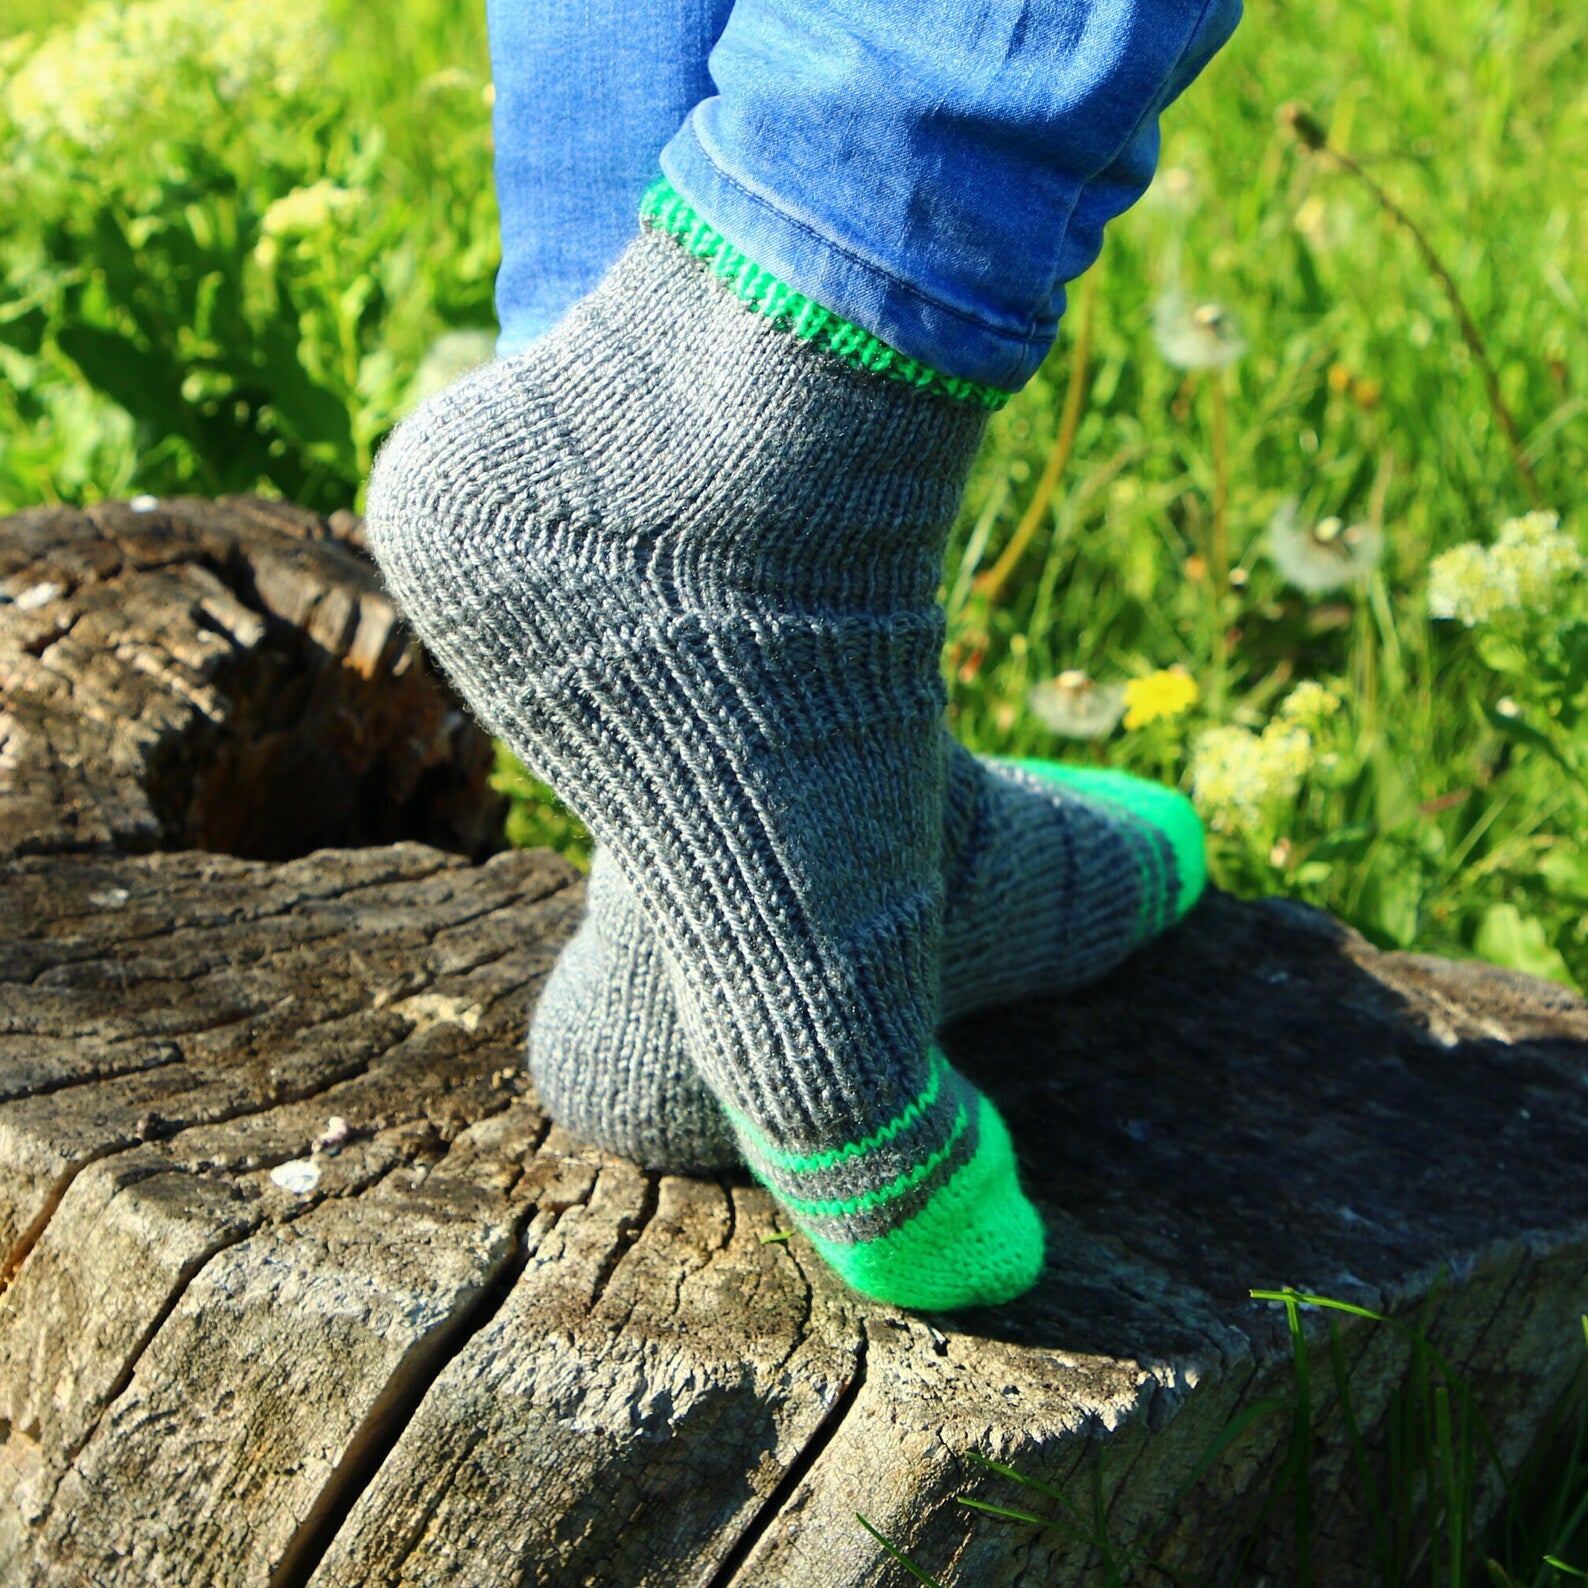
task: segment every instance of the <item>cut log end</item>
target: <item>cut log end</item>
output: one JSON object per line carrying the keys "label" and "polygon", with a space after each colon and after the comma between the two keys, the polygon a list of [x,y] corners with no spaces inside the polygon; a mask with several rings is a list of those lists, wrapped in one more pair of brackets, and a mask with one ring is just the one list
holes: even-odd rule
{"label": "cut log end", "polygon": [[[365,701],[374,720],[440,721],[451,706],[420,665],[349,664],[383,599],[332,527],[271,504],[166,504],[149,536],[124,508],[22,516],[0,528],[0,663],[48,751],[6,811],[34,822],[0,874],[0,1248],[7,1256],[0,1366],[0,1580],[35,1584],[699,1584],[826,1588],[907,1580],[854,1518],[859,1511],[948,1584],[1102,1581],[1095,1540],[978,1517],[957,1499],[1053,1510],[970,1458],[1004,1461],[1105,1517],[1112,1544],[1188,1577],[1224,1581],[1250,1541],[1250,1571],[1291,1579],[1296,1540],[1266,1501],[1292,1422],[1261,1409],[1295,1395],[1284,1310],[1248,1292],[1291,1286],[1426,1324],[1510,1464],[1531,1450],[1579,1366],[1588,1238],[1588,1008],[1556,988],[1481,966],[1382,952],[1307,908],[1210,897],[1181,928],[1086,993],[979,1016],[947,1033],[951,1054],[1001,1105],[1050,1233],[1051,1267],[1033,1294],[997,1312],[930,1318],[861,1302],[835,1281],[748,1180],[657,1177],[582,1147],[543,1117],[520,1062],[526,1016],[583,903],[573,870],[544,851],[469,857],[406,841],[261,860],[194,848],[202,777],[239,777],[260,718],[228,718],[253,665],[303,700]],[[1364,1449],[1380,1460],[1407,1367],[1404,1337],[1363,1320],[1314,1313],[1313,1569],[1316,1581],[1360,1581],[1374,1536],[1332,1376],[1343,1365]],[[161,657],[114,639],[123,598],[168,624]],[[357,781],[403,759],[395,727],[366,761],[338,748],[325,775]],[[68,593],[19,603],[20,580],[63,584]]]}
{"label": "cut log end", "polygon": [[84,512],[54,509],[15,515],[0,532],[0,674],[6,682],[0,729],[0,855],[81,850],[200,849],[281,860],[322,847],[418,839],[482,857],[501,844],[502,801],[487,788],[491,745],[427,671],[363,552],[355,521],[332,523],[277,502],[177,500],[142,511],[112,503]]}

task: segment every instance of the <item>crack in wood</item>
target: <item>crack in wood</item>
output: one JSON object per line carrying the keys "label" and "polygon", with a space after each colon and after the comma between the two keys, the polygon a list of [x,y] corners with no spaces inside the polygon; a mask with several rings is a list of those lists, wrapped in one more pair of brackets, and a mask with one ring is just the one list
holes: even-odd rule
{"label": "crack in wood", "polygon": [[[373,1481],[438,1376],[497,1315],[523,1273],[529,1259],[528,1228],[538,1209],[532,1201],[514,1219],[508,1254],[448,1330],[439,1331],[399,1367],[371,1407],[310,1511],[306,1514],[269,1577],[269,1588],[305,1588],[354,1505]],[[550,1125],[544,1123],[530,1155],[537,1154]]]}
{"label": "crack in wood", "polygon": [[[273,1111],[277,1108],[313,1099],[369,1072],[371,1068],[410,1037],[406,1030],[346,1071],[336,1073],[305,1089],[284,1088],[252,1105],[242,1105],[206,1118],[191,1120],[170,1130],[162,1139],[173,1140],[188,1131],[222,1125]],[[13,1245],[0,1268],[1,1299],[48,1226],[75,1179],[88,1166],[145,1144],[135,1137],[133,1139],[101,1144],[70,1165],[52,1186],[38,1215]],[[345,1017],[337,1016],[319,1024],[330,1025]]]}
{"label": "crack in wood", "polygon": [[861,1321],[851,1373],[828,1411],[790,1463],[776,1486],[735,1540],[707,1582],[705,1588],[731,1588],[761,1540],[766,1536],[839,1432],[859,1396],[867,1375],[869,1336],[865,1320]]}
{"label": "crack in wood", "polygon": [[644,1179],[644,1191],[640,1208],[632,1218],[623,1220],[617,1228],[616,1237],[597,1269],[589,1298],[588,1310],[594,1317],[600,1301],[623,1259],[641,1237],[655,1216],[659,1193],[660,1175],[648,1172]]}

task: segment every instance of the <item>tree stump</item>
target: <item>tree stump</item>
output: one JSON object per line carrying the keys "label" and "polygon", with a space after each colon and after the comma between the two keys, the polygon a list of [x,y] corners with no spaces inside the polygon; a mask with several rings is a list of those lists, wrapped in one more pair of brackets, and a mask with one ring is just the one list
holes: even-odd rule
{"label": "tree stump", "polygon": [[17,853],[196,848],[276,860],[321,847],[421,838],[480,856],[500,845],[502,803],[484,786],[491,746],[423,672],[362,548],[355,521],[335,525],[279,503],[236,498],[218,503],[107,504],[86,513],[46,509],[11,516],[0,529],[0,685],[0,859]]}
{"label": "tree stump", "polygon": [[[1588,1008],[1559,988],[1478,965],[1381,952],[1310,909],[1209,897],[1181,929],[1084,994],[1003,1010],[950,1031],[949,1051],[1001,1104],[1050,1232],[1051,1269],[1035,1292],[1007,1309],[932,1318],[862,1302],[831,1278],[748,1180],[651,1177],[550,1127],[522,1070],[524,1021],[583,900],[577,874],[549,852],[493,853],[485,746],[404,640],[346,521],[333,525],[267,503],[35,512],[0,522],[0,839],[0,1308],[0,1581],[46,1585],[859,1585],[910,1581],[855,1518],[858,1511],[947,1585],[1105,1581],[1098,1528],[1134,1580],[1292,1581],[1296,1530],[1266,1502],[1284,1450],[1310,1463],[1315,1581],[1373,1581],[1373,1523],[1354,1478],[1357,1446],[1380,1465],[1407,1357],[1395,1331],[1359,1318],[1300,1313],[1314,1356],[1312,1438],[1294,1446],[1292,1351],[1283,1310],[1248,1292],[1291,1285],[1426,1325],[1510,1465],[1534,1448],[1579,1369],[1588,1241]],[[1083,1534],[979,1516],[959,1496],[1051,1514],[1059,1509],[972,1460],[981,1454],[1058,1488],[1085,1512]],[[1355,1424],[1343,1417],[1329,1363],[1348,1381]]]}

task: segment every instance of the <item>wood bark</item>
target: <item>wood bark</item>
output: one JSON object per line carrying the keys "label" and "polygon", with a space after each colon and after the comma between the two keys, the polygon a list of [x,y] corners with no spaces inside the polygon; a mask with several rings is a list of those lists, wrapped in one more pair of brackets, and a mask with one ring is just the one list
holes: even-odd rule
{"label": "wood bark", "polygon": [[[1287,1507],[1264,1507],[1293,1431],[1294,1378],[1283,1310],[1248,1293],[1289,1285],[1407,1318],[1422,1317],[1512,1466],[1536,1447],[1582,1362],[1579,1315],[1588,1305],[1588,1007],[1558,988],[1480,965],[1381,952],[1313,910],[1210,897],[1180,929],[1091,990],[978,1017],[948,1032],[950,1054],[1000,1102],[1050,1234],[1051,1268],[1032,1295],[998,1311],[927,1318],[846,1293],[748,1180],[654,1177],[575,1142],[543,1117],[521,1067],[524,1021],[583,900],[577,874],[547,852],[482,853],[482,753],[395,627],[352,532],[271,506],[186,504],[0,521],[0,676],[9,717],[0,876],[0,1254],[0,1582],[47,1585],[860,1585],[911,1581],[855,1519],[858,1511],[947,1585],[1104,1582],[1106,1544],[1138,1582],[1294,1580],[1297,1546]],[[1373,1582],[1373,1535],[1332,1373],[1326,1313],[1302,1313],[1313,1357],[1312,1572],[1318,1582]],[[328,705],[313,733],[343,847],[312,850],[319,818],[227,823],[214,813],[249,801],[257,728],[279,692]],[[1365,1449],[1379,1461],[1408,1363],[1402,1335],[1347,1317],[1335,1342]],[[1053,1515],[1060,1507],[974,1462],[980,1454],[1054,1486],[1083,1511],[1084,1526],[1045,1529],[977,1515],[959,1496]],[[447,829],[453,847],[369,839],[396,810]],[[403,805],[375,787],[406,766],[416,798]],[[1250,1411],[1253,1419],[1204,1466],[1222,1430]],[[313,645],[289,635],[328,613]]]}

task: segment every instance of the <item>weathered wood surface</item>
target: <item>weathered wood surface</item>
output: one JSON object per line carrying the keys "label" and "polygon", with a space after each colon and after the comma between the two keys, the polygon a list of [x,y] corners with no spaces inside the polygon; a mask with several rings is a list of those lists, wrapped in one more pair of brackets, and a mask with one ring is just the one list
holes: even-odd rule
{"label": "weathered wood surface", "polygon": [[[0,1486],[0,1582],[26,1584],[726,1584],[832,1588],[908,1581],[853,1519],[859,1510],[950,1584],[1096,1581],[1099,1556],[1071,1538],[973,1515],[960,1493],[1028,1507],[1033,1499],[965,1459],[978,1451],[1104,1502],[1114,1544],[1224,1583],[1232,1550],[1255,1526],[1288,1424],[1261,1419],[1175,1503],[1219,1428],[1291,1381],[1282,1318],[1247,1290],[1287,1284],[1402,1313],[1432,1301],[1434,1336],[1473,1385],[1506,1458],[1520,1459],[1577,1369],[1588,1268],[1588,1008],[1547,985],[1474,965],[1379,953],[1310,910],[1210,899],[1179,932],[1088,993],[981,1017],[950,1033],[950,1050],[1001,1102],[1050,1230],[1053,1267],[1036,1293],[999,1312],[931,1319],[857,1301],[778,1228],[772,1203],[749,1183],[649,1177],[548,1127],[521,1072],[523,1022],[582,901],[577,878],[547,853],[498,854],[481,865],[413,842],[323,851],[275,863],[193,851],[116,854],[119,845],[192,842],[188,829],[107,817],[137,795],[79,797],[59,761],[65,825],[45,811],[0,872]],[[1362,1581],[1366,1522],[1341,1475],[1350,1463],[1339,1417],[1323,1420],[1314,1453],[1317,1581]],[[1402,1368],[1392,1337],[1355,1324],[1342,1335],[1370,1443]],[[1268,1523],[1249,1580],[1292,1576],[1285,1527]],[[58,705],[50,743],[76,742],[69,703]],[[72,556],[106,557],[73,520]],[[309,1163],[296,1192],[270,1172]],[[37,556],[61,558],[32,515]],[[108,666],[92,699],[116,697]]]}
{"label": "weathered wood surface", "polygon": [[86,512],[52,508],[13,515],[0,532],[0,857],[25,852],[193,847],[278,859],[327,845],[421,838],[479,855],[498,845],[502,804],[485,789],[489,743],[425,674],[345,515],[336,524],[280,503],[237,498],[220,503],[106,504]]}

